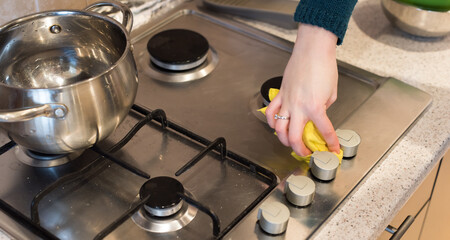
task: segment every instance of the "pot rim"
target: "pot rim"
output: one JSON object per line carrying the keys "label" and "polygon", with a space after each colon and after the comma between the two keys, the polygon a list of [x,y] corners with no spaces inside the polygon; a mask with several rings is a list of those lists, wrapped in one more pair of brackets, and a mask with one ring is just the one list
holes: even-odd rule
{"label": "pot rim", "polygon": [[36,90],[61,90],[84,84],[88,84],[96,79],[100,76],[108,74],[110,72],[120,64],[127,56],[132,49],[130,39],[130,33],[126,30],[125,26],[113,18],[106,15],[91,11],[81,10],[53,10],[49,11],[44,11],[23,16],[10,21],[0,26],[0,35],[5,32],[13,29],[23,23],[50,16],[74,16],[81,15],[89,17],[95,17],[108,22],[120,28],[126,39],[126,45],[119,59],[113,64],[102,72],[96,75],[78,82],[72,83],[67,85],[55,87],[41,88],[28,88],[13,86],[0,82],[0,86],[12,89],[35,91]]}

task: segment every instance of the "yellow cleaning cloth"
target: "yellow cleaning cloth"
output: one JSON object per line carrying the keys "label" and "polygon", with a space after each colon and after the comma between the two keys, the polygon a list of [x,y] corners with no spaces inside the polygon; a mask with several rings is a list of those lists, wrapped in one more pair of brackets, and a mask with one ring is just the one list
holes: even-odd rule
{"label": "yellow cleaning cloth", "polygon": [[[320,151],[329,151],[325,141],[317,128],[312,121],[308,121],[305,126],[304,129],[302,138],[307,148],[311,150],[311,152]],[[300,161],[304,161],[309,164],[311,154],[307,156],[302,157],[293,152],[290,154],[296,159]],[[272,101],[274,97],[279,93],[279,89],[270,88],[269,93],[269,99]],[[340,164],[343,157],[343,153],[342,148],[339,154],[334,154],[339,158]],[[258,110],[264,114],[267,107],[265,107]]]}

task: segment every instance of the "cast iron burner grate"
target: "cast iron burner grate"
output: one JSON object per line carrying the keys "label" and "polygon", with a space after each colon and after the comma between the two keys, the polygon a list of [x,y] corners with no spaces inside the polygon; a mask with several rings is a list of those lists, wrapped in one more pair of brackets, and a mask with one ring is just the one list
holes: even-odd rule
{"label": "cast iron burner grate", "polygon": [[[136,175],[146,179],[151,179],[148,174],[134,166],[115,157],[111,154],[125,146],[142,127],[153,121],[159,122],[163,130],[168,129],[188,138],[192,141],[207,146],[176,172],[175,176],[181,175],[193,166],[211,151],[215,151],[219,153],[222,161],[232,161],[244,167],[250,172],[254,173],[255,177],[263,181],[267,186],[263,192],[225,227],[221,229],[219,217],[206,205],[197,201],[189,194],[182,190],[183,186],[179,186],[175,179],[171,180],[169,185],[174,184],[176,194],[172,194],[171,198],[168,202],[184,202],[197,209],[209,216],[213,223],[213,236],[219,239],[223,238],[226,234],[266,197],[278,184],[277,177],[270,171],[231,151],[227,151],[225,139],[221,138],[211,141],[188,130],[172,122],[167,120],[165,112],[159,109],[150,111],[139,105],[133,105],[132,111],[141,115],[142,119],[119,141],[105,152],[97,146],[92,147],[91,149],[108,160],[112,161]],[[61,177],[38,193],[33,199],[31,205],[31,218],[28,217],[0,198],[0,209],[13,219],[39,237],[46,239],[59,239],[55,235],[40,225],[39,210],[39,204],[43,198],[54,190],[63,186],[64,184],[72,182],[87,176],[93,174],[90,170],[94,168],[102,158],[98,158],[80,170],[73,172]],[[117,228],[134,214],[143,209],[145,205],[152,205],[151,194],[145,194],[147,188],[144,183],[143,190],[139,192],[144,196],[119,217],[108,226],[97,234],[94,239],[102,239]],[[12,141],[0,147],[0,155],[15,147],[15,143]],[[153,179],[159,182],[158,177]]]}

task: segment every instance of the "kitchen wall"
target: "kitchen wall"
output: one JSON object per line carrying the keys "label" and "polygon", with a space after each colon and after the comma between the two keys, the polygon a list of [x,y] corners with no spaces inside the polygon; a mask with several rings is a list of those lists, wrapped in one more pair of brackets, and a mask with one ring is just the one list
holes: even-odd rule
{"label": "kitchen wall", "polygon": [[25,15],[42,11],[52,10],[59,9],[81,9],[90,4],[100,0],[13,0],[15,1],[7,0],[0,0],[0,26],[7,22],[14,19]]}

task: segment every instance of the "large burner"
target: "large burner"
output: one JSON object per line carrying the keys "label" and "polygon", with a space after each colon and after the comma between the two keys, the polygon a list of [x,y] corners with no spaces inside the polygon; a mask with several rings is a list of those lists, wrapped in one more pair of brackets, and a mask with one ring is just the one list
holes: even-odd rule
{"label": "large burner", "polygon": [[198,33],[190,30],[182,29],[170,29],[155,34],[147,43],[147,47],[148,53],[142,53],[139,63],[146,74],[150,77],[156,80],[173,83],[179,83],[192,81],[201,79],[208,75],[214,70],[218,63],[218,58],[217,53],[209,44],[205,37]]}
{"label": "large burner", "polygon": [[174,178],[162,176],[163,177],[156,177],[146,182],[140,189],[139,198],[143,199],[150,195],[150,198],[143,208],[136,212],[132,217],[133,220],[138,226],[147,231],[160,233],[176,231],[190,223],[197,213],[197,209],[184,202],[181,198],[178,193],[191,195],[185,191],[184,188],[180,182]]}
{"label": "large burner", "polygon": [[84,151],[77,151],[72,153],[64,154],[52,154],[42,153],[27,149],[20,146],[15,146],[15,153],[18,159],[22,162],[30,166],[35,167],[54,167],[58,166],[63,165],[79,157]]}
{"label": "large burner", "polygon": [[196,32],[184,29],[171,29],[159,33],[153,36],[149,41],[147,45],[151,60],[157,66],[167,70],[178,71],[182,71],[195,68],[205,62],[209,48],[209,44],[205,37]]}

